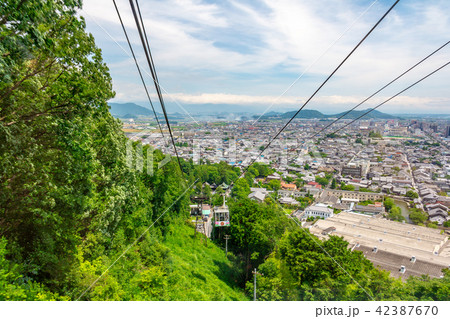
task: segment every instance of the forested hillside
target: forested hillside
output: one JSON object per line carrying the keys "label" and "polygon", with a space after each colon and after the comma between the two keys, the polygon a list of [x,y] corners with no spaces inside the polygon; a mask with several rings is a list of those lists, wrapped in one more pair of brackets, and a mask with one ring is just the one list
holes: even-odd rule
{"label": "forested hillside", "polygon": [[[326,252],[270,199],[260,204],[250,201],[247,196],[254,177],[268,174],[269,168],[254,165],[244,178],[237,180],[228,203],[231,211],[231,228],[215,234],[214,241],[205,242],[200,235],[194,237],[189,218],[189,196],[201,189],[203,182],[230,183],[239,176],[240,170],[224,163],[198,165],[182,161],[185,180],[175,159],[158,169],[158,164],[165,157],[160,151],[135,143],[131,146],[136,153],[143,152],[142,169],[136,169],[137,159],[131,163],[127,140],[121,129],[121,123],[110,115],[107,103],[114,95],[108,69],[92,36],[86,33],[84,19],[76,17],[76,9],[82,4],[79,0],[20,1],[9,0],[0,5],[0,300],[160,300],[247,300],[251,294],[251,269],[258,267],[266,275],[259,280],[258,295],[265,300],[416,299],[449,299],[449,275],[441,280],[425,278],[412,279],[405,284],[376,269],[360,253],[348,251],[346,242],[335,237],[322,244]],[[226,232],[231,236],[229,257],[225,257],[222,238]],[[216,205],[221,203],[220,189],[211,199]],[[185,191],[196,180],[197,188]],[[343,265],[345,272],[333,260]]]}

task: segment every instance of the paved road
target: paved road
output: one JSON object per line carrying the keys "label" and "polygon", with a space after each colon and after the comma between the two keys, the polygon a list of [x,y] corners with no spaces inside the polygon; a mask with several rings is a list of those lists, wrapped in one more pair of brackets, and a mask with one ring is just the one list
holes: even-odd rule
{"label": "paved road", "polygon": [[347,166],[348,165],[353,162],[354,159],[360,155],[364,148],[362,149],[351,158],[349,162],[348,160]]}
{"label": "paved road", "polygon": [[[419,193],[419,192],[416,186],[415,179],[410,162],[408,157],[406,153],[404,154],[406,162],[408,166],[409,171],[411,175],[412,181],[412,185],[414,190],[418,195]],[[423,208],[423,203],[421,198],[419,194],[419,196],[418,199]]]}

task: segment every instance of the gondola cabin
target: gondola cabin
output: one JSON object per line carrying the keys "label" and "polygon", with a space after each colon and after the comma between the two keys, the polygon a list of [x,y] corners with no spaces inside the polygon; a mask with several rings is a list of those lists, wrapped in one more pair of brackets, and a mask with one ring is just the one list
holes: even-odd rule
{"label": "gondola cabin", "polygon": [[214,207],[214,214],[215,226],[218,227],[223,227],[230,226],[230,215],[228,207],[225,203],[225,195],[223,205],[218,207]]}

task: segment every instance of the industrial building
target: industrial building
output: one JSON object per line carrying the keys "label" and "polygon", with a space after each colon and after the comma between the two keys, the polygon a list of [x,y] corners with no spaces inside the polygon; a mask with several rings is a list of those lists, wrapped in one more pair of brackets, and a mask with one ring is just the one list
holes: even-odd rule
{"label": "industrial building", "polygon": [[428,275],[432,277],[443,277],[442,269],[450,267],[450,246],[447,234],[441,234],[441,230],[429,228],[386,220],[379,216],[370,216],[346,212],[342,212],[324,220],[319,220],[310,228],[310,232],[320,238],[327,238],[331,235],[343,237],[349,244],[349,249],[360,251],[377,267],[390,271],[392,276],[404,279],[410,276]]}

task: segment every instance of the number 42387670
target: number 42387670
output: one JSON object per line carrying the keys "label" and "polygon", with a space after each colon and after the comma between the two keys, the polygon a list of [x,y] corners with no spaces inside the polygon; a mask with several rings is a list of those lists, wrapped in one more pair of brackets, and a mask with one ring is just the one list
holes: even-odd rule
{"label": "number 42387670", "polygon": [[408,316],[415,315],[419,316],[424,315],[424,316],[429,315],[438,315],[438,306],[416,306],[410,305],[412,306],[381,306],[377,307],[376,311],[380,315],[384,315],[386,316],[391,315],[395,316],[396,315],[406,315]]}

